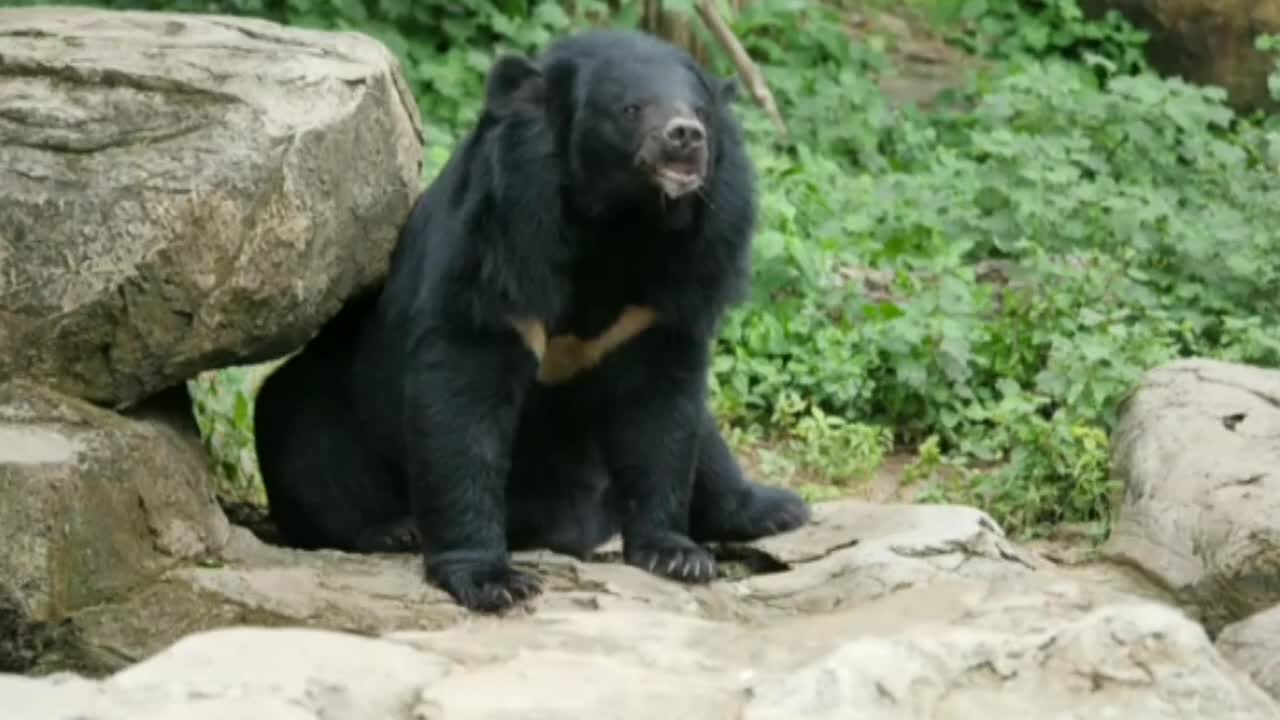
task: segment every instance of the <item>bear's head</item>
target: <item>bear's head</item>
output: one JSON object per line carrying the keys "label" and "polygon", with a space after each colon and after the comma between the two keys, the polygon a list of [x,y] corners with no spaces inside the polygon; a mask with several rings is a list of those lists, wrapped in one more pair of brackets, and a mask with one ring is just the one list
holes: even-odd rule
{"label": "bear's head", "polygon": [[511,107],[513,101],[530,109],[539,108],[553,131],[565,176],[560,179],[580,208],[607,212],[625,206],[658,207],[701,195],[713,180],[727,134],[735,131],[729,107],[737,92],[736,82],[709,75],[685,52],[652,36],[627,31],[593,31],[565,38],[549,48],[537,65],[510,55],[499,60],[490,75],[490,107]]}

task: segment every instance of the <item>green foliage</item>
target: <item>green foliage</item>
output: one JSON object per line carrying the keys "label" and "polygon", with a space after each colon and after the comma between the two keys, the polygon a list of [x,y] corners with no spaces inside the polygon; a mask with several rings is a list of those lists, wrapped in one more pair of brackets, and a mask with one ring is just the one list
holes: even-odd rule
{"label": "green foliage", "polygon": [[[1120,401],[1144,370],[1177,356],[1201,355],[1264,365],[1280,363],[1280,237],[1270,214],[1276,204],[1280,146],[1275,129],[1231,114],[1220,91],[1159,79],[1142,70],[1142,35],[1114,16],[1087,22],[1074,0],[935,2],[953,18],[953,39],[998,62],[961,93],[966,110],[898,108],[882,94],[877,80],[892,67],[880,44],[850,42],[839,9],[801,0],[756,0],[732,23],[772,87],[793,135],[785,144],[748,101],[739,104],[760,176],[762,220],[755,242],[755,299],[725,320],[711,376],[715,406],[730,439],[766,479],[795,484],[811,499],[848,491],[895,449],[917,449],[906,479],[923,485],[923,499],[981,505],[1014,533],[1034,533],[1063,520],[1092,522],[1104,534],[1110,488],[1107,439]],[[601,3],[578,2],[572,17],[556,2],[416,0],[225,0],[221,2],[115,0],[105,4],[260,15],[297,25],[364,31],[386,42],[400,58],[428,125],[427,176],[442,165],[459,133],[473,119],[488,64],[505,49],[529,51],[588,19],[634,25],[638,2],[610,21]],[[244,414],[256,377],[232,369],[192,383],[201,425],[232,489],[253,487],[251,417]]]}
{"label": "green foliage", "polygon": [[948,36],[960,46],[977,55],[1009,60],[1056,56],[1077,59],[1093,56],[1101,59],[1120,72],[1139,72],[1147,67],[1142,51],[1149,34],[1133,27],[1116,10],[1109,10],[1098,20],[1088,20],[1076,0],[964,0],[946,3],[947,11],[940,13],[945,20],[958,22],[958,30],[953,29]]}
{"label": "green foliage", "polygon": [[257,460],[254,444],[253,399],[262,380],[279,362],[259,366],[226,368],[220,371],[202,373],[188,382],[188,390],[193,400],[193,411],[207,451],[222,482],[220,495],[232,500],[266,503],[258,473]]}
{"label": "green foliage", "polygon": [[[1061,520],[1106,522],[1108,433],[1119,402],[1143,370],[1176,356],[1199,354],[1267,365],[1280,361],[1279,237],[1268,217],[1278,187],[1261,130],[1231,115],[1220,92],[1150,76],[1101,72],[1057,60],[1022,61],[986,78],[970,112],[929,115],[891,109],[858,68],[876,67],[851,49],[839,54],[820,38],[815,49],[788,49],[806,61],[765,68],[798,142],[785,150],[766,140],[763,123],[751,123],[753,143],[763,178],[765,223],[757,243],[757,302],[727,322],[715,368],[719,406],[724,417],[786,433],[772,411],[793,391],[827,414],[891,426],[902,443],[934,436],[956,467],[983,465],[930,488],[924,497],[978,503],[1016,532],[1034,532]],[[792,10],[771,17],[742,19],[804,43],[803,27],[821,13]],[[742,33],[752,53],[776,58],[770,35]],[[992,268],[1003,268],[1008,279],[983,279]]]}
{"label": "green foliage", "polygon": [[[860,423],[829,414],[794,390],[783,388],[779,393],[767,432],[761,424],[729,424],[724,428],[731,443],[741,453],[755,453],[767,476],[776,483],[799,486],[802,492],[811,497],[826,497],[834,490],[849,487],[853,481],[865,479],[881,465],[887,453],[893,449],[893,434],[888,428]],[[720,393],[715,399],[722,400],[726,397]]]}
{"label": "green foliage", "polygon": [[1260,51],[1271,54],[1274,58],[1273,71],[1267,76],[1269,93],[1273,99],[1280,101],[1280,35],[1261,34],[1256,39],[1255,46]]}

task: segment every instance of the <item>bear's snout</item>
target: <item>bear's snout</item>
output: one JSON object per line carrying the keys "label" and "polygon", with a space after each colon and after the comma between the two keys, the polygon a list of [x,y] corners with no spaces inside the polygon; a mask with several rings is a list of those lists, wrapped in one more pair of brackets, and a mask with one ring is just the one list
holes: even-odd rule
{"label": "bear's snout", "polygon": [[701,123],[693,118],[675,117],[670,119],[664,128],[662,134],[665,141],[671,149],[684,152],[697,148],[705,142],[705,129]]}
{"label": "bear's snout", "polygon": [[698,191],[706,181],[710,154],[710,131],[694,111],[682,103],[661,104],[653,103],[648,107],[643,120],[642,141],[635,158],[636,166],[641,168],[668,198],[676,199]]}

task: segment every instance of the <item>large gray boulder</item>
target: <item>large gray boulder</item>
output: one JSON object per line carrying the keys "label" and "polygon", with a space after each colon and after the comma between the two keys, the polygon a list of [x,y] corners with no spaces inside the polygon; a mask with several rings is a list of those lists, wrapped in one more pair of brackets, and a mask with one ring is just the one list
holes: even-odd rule
{"label": "large gray boulder", "polygon": [[367,36],[292,29],[262,21],[223,17],[64,8],[0,9],[0,340],[0,378],[27,378],[96,403],[122,407],[210,368],[279,356],[301,344],[353,292],[384,276],[394,238],[420,188],[422,138],[418,112],[392,53]]}
{"label": "large gray boulder", "polygon": [[1137,567],[1169,589],[1182,605],[1193,610],[1212,632],[1280,602],[1280,439],[1280,371],[1207,360],[1183,360],[1150,371],[1127,402],[1112,440],[1114,471],[1124,488],[1111,535],[1102,549],[1106,558]]}
{"label": "large gray boulder", "polygon": [[[130,418],[25,382],[0,383],[0,670],[26,670],[46,665],[96,668],[100,662],[82,655],[75,628],[62,627],[66,618],[130,596],[176,567],[218,557],[231,529],[215,499],[210,468],[194,429],[185,393],[162,393],[138,409],[140,417]],[[138,619],[153,624],[162,609],[150,608]]]}

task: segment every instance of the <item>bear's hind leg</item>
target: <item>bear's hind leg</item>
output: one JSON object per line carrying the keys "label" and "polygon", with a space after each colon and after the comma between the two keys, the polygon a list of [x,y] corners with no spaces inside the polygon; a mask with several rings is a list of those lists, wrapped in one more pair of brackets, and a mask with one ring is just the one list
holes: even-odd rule
{"label": "bear's hind leg", "polygon": [[621,513],[609,488],[608,472],[593,435],[573,422],[572,417],[540,411],[540,397],[536,393],[530,396],[529,408],[521,422],[507,490],[507,533],[510,550],[543,549],[585,560],[620,529]]}
{"label": "bear's hind leg", "polygon": [[386,470],[372,461],[350,411],[341,403],[342,391],[336,388],[327,373],[315,372],[322,359],[303,353],[275,371],[262,385],[255,405],[256,447],[271,517],[286,545],[306,549],[330,548],[358,552],[388,551],[387,536],[375,542],[375,529],[391,523],[399,516],[407,515],[408,497]]}
{"label": "bear's hind leg", "polygon": [[691,503],[690,536],[698,542],[720,541],[743,542],[791,530],[806,524],[810,517],[809,507],[801,497],[790,490],[764,485],[747,479],[719,431],[709,408],[703,415],[698,457]]}

